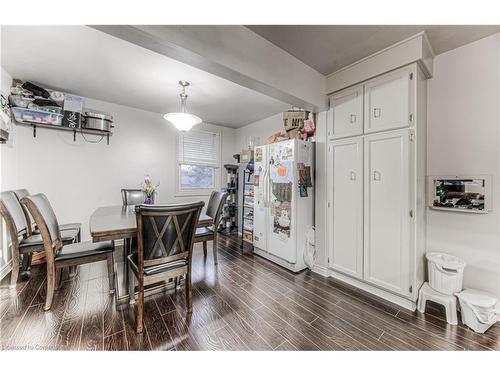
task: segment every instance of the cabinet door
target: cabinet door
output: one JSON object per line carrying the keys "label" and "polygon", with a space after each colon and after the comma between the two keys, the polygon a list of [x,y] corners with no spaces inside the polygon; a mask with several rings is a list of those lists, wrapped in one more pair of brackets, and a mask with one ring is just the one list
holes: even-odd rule
{"label": "cabinet door", "polygon": [[365,85],[364,99],[365,114],[364,131],[367,133],[400,128],[409,127],[413,121],[412,108],[414,85],[414,75],[409,67],[404,69],[391,73],[367,82]]}
{"label": "cabinet door", "polygon": [[331,169],[330,190],[329,240],[330,248],[330,267],[336,270],[357,278],[362,279],[363,275],[363,146],[362,137],[332,141],[329,146],[329,164]]}
{"label": "cabinet door", "polygon": [[363,130],[362,128],[363,120],[363,85],[359,85],[354,87],[344,90],[331,96],[330,101],[330,105],[332,114],[328,133],[330,138],[338,138],[350,136],[361,135]]}
{"label": "cabinet door", "polygon": [[410,274],[410,235],[409,231],[410,217],[410,192],[409,179],[410,175],[409,148],[409,129],[395,131],[372,135],[365,137],[364,151],[365,155],[365,181],[364,249],[364,279],[385,289],[405,296],[409,296]]}

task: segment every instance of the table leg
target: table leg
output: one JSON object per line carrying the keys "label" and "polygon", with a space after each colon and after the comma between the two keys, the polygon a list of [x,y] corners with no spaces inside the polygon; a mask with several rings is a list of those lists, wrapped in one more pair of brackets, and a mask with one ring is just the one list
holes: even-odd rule
{"label": "table leg", "polygon": [[129,294],[129,304],[135,304],[135,278],[134,274],[130,268],[128,267],[127,266],[128,274]]}

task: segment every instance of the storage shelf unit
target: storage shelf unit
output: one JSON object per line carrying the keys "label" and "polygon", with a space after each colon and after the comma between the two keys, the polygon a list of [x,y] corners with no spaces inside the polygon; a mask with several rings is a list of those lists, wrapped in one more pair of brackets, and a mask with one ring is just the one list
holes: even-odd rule
{"label": "storage shelf unit", "polygon": [[254,208],[253,203],[254,193],[253,178],[253,174],[251,171],[245,170],[243,174],[243,201],[241,213],[242,227],[241,247],[243,247],[243,242],[247,242],[253,245],[253,210]]}
{"label": "storage shelf unit", "polygon": [[229,192],[226,202],[224,203],[221,224],[219,231],[226,235],[237,233],[237,211],[238,177],[238,170],[239,166],[234,164],[227,164],[223,166],[227,172],[227,187],[222,190]]}

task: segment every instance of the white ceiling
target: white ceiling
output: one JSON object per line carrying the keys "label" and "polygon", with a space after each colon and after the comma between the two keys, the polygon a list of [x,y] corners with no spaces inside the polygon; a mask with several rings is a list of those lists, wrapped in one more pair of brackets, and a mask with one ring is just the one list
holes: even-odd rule
{"label": "white ceiling", "polygon": [[12,77],[36,81],[49,87],[92,98],[155,112],[160,114],[178,110],[180,105],[178,80],[188,80],[192,85],[186,90],[189,95],[187,105],[188,111],[199,116],[206,122],[237,128],[275,114],[289,108],[289,105],[206,72],[85,26],[1,26],[1,65]]}
{"label": "white ceiling", "polygon": [[372,25],[255,25],[247,27],[321,73],[327,75],[421,31],[425,30],[435,53],[439,54],[482,38],[500,31],[500,26],[494,25],[443,26],[401,25],[384,26]]}

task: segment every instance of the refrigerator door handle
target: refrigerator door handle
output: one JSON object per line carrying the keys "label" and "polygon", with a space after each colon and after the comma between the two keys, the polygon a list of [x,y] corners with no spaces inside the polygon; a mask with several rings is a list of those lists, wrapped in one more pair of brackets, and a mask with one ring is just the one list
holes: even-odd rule
{"label": "refrigerator door handle", "polygon": [[267,167],[265,173],[265,179],[264,177],[265,183],[264,189],[265,195],[265,206],[268,207],[269,207],[270,204],[269,193],[270,178],[269,167]]}

